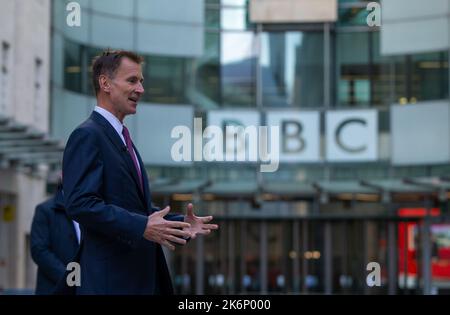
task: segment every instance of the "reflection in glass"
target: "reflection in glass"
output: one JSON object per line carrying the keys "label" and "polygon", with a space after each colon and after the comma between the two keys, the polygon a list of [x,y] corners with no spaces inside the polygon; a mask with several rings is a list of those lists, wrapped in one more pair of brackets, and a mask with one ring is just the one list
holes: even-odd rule
{"label": "reflection in glass", "polygon": [[222,0],[220,1],[222,5],[239,6],[245,6],[247,2],[247,0]]}
{"label": "reflection in glass", "polygon": [[187,94],[190,103],[201,107],[207,109],[215,108],[219,107],[220,101],[220,37],[219,33],[211,33],[207,32],[205,35],[205,47],[203,56],[197,59],[194,64],[195,78],[195,87],[188,90]]}
{"label": "reflection in glass", "polygon": [[274,32],[272,33],[263,33],[261,41],[261,68],[262,84],[263,106],[272,107],[282,107],[286,106],[305,107],[315,107],[323,105],[323,33],[315,32]]}
{"label": "reflection in glass", "polygon": [[205,27],[217,30],[221,29],[220,28],[220,10],[216,8],[206,8],[205,15]]}
{"label": "reflection in glass", "polygon": [[148,56],[145,58],[144,83],[144,100],[155,103],[161,103],[178,104],[186,102],[186,93],[188,78],[190,71],[187,71],[189,64],[188,60],[184,58],[153,56]]}
{"label": "reflection in glass", "polygon": [[395,83],[393,87],[395,96],[393,102],[403,104],[431,100],[445,99],[449,97],[448,52],[435,52],[433,53],[427,53],[404,56],[398,56],[393,58],[393,71],[392,75],[395,79]]}
{"label": "reflection in glass", "polygon": [[366,9],[366,7],[356,7],[348,8],[350,7],[346,7],[344,8],[339,8],[338,13],[339,14],[338,21],[338,25],[341,26],[367,26],[367,17],[369,12]]}
{"label": "reflection in glass", "polygon": [[81,47],[81,46],[73,42],[69,41],[65,41],[64,46],[64,57],[65,55],[64,64],[64,85],[66,89],[76,92],[82,92],[81,72],[82,72]]}
{"label": "reflection in glass", "polygon": [[434,53],[430,53],[414,55],[412,57],[412,64],[414,77],[408,79],[412,80],[412,92],[410,99],[419,101],[424,100],[429,100],[444,99],[449,97],[448,84],[449,77],[448,64],[448,52],[436,52]]}
{"label": "reflection in glass", "polygon": [[246,20],[246,10],[243,8],[223,8],[221,11],[221,28],[225,30],[245,30],[247,21]]}
{"label": "reflection in glass", "polygon": [[342,32],[337,34],[336,63],[337,67],[336,71],[337,75],[337,100],[339,105],[346,106],[368,106],[370,102],[370,97],[371,89],[370,85],[369,44],[369,33],[346,33]]}
{"label": "reflection in glass", "polygon": [[224,106],[255,106],[255,92],[256,70],[256,56],[255,37],[252,32],[223,32],[221,35],[221,82],[223,102]]}

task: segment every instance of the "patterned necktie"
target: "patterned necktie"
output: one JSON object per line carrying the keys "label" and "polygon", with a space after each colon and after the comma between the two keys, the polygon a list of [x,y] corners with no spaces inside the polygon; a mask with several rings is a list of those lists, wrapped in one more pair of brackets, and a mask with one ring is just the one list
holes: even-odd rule
{"label": "patterned necktie", "polygon": [[128,130],[124,125],[123,127],[122,134],[123,134],[126,144],[128,151],[131,157],[135,167],[137,173],[139,178],[139,185],[142,193],[143,191],[143,186],[142,175],[139,169],[137,160],[134,151],[131,138]]}

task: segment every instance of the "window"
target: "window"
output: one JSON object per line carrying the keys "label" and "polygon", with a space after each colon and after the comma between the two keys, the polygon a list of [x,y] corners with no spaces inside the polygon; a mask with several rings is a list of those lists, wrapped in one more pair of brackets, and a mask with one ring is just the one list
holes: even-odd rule
{"label": "window", "polygon": [[270,107],[283,107],[287,106],[300,107],[318,107],[323,106],[324,98],[323,76],[324,70],[323,32],[271,32],[262,34],[260,66],[261,71],[263,106]]}
{"label": "window", "polygon": [[64,85],[66,89],[76,92],[81,93],[82,91],[82,75],[81,77],[82,68],[81,45],[70,41],[66,40],[64,46],[64,54],[65,58],[64,67]]}
{"label": "window", "polygon": [[205,49],[203,55],[195,60],[194,64],[195,70],[195,89],[188,94],[189,101],[190,103],[205,109],[218,108],[221,101],[220,79],[220,34],[212,32],[205,32]]}
{"label": "window", "polygon": [[338,106],[369,106],[371,89],[370,84],[370,79],[369,42],[370,38],[368,32],[342,32],[337,34],[336,38],[337,42],[336,49],[337,100]]}
{"label": "window", "polygon": [[221,75],[222,105],[230,107],[234,106],[241,107],[251,107],[256,105],[255,95],[256,81],[256,63],[257,57],[255,35],[251,32],[223,32],[221,35]]}
{"label": "window", "polygon": [[192,72],[188,70],[189,62],[186,58],[158,56],[148,56],[145,58],[144,73],[145,82],[144,80],[144,100],[149,102],[156,103],[181,104],[187,102],[186,93],[189,83],[189,76]]}
{"label": "window", "polygon": [[449,97],[448,52],[444,51],[442,52],[437,52],[395,57],[393,60],[394,65],[392,74],[395,78],[394,92],[395,98],[393,102],[403,104],[431,100],[445,99]]}

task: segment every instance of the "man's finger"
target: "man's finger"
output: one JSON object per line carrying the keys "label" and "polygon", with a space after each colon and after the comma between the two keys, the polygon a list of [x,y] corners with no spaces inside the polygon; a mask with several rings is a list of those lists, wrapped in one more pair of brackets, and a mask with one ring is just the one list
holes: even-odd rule
{"label": "man's finger", "polygon": [[200,219],[203,223],[207,223],[211,221],[213,218],[213,216],[208,216],[204,217],[200,217]]}
{"label": "man's finger", "polygon": [[167,231],[169,234],[183,237],[187,238],[192,236],[191,235],[189,232],[188,232],[181,230],[177,229],[173,229],[169,228]]}
{"label": "man's finger", "polygon": [[218,229],[218,225],[214,224],[205,224],[201,227],[204,229],[209,229],[214,230]]}
{"label": "man's finger", "polygon": [[181,238],[176,237],[172,235],[168,235],[167,238],[167,240],[171,241],[171,242],[179,244],[184,245],[186,244],[186,240],[185,240]]}
{"label": "man's finger", "polygon": [[190,228],[191,226],[190,224],[186,222],[174,221],[166,221],[168,222],[167,224],[169,228]]}
{"label": "man's finger", "polygon": [[170,211],[170,206],[165,207],[163,210],[158,211],[157,213],[163,217],[169,213]]}
{"label": "man's finger", "polygon": [[193,207],[192,203],[189,203],[187,207],[187,214],[188,216],[192,216],[193,214]]}

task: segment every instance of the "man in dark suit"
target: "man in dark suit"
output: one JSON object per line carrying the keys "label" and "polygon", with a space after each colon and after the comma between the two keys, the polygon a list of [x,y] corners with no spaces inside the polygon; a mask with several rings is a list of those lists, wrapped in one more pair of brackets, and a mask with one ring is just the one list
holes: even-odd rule
{"label": "man in dark suit", "polygon": [[77,223],[72,221],[67,215],[64,209],[62,190],[60,185],[55,196],[40,204],[36,207],[31,229],[31,254],[33,259],[38,266],[37,280],[35,293],[39,295],[47,295],[53,293],[59,280],[62,279],[66,271],[67,264],[72,261],[76,254],[79,247],[79,230],[77,230]]}
{"label": "man in dark suit", "polygon": [[97,99],[97,105],[90,117],[73,131],[68,140],[64,154],[63,161],[65,204],[68,214],[80,224],[83,235],[80,257],[81,277],[81,286],[76,288],[78,294],[173,294],[172,284],[161,245],[173,250],[175,244],[184,245],[187,238],[194,238],[199,234],[209,234],[217,225],[208,223],[213,217],[198,217],[194,215],[191,203],[188,207],[186,216],[178,215],[169,215],[169,206],[162,210],[152,207],[148,180],[145,171],[145,167],[126,127],[123,123],[125,116],[136,113],[138,102],[144,91],[141,66],[142,58],[134,53],[126,51],[107,51],[95,59],[93,65],[93,83]]}

